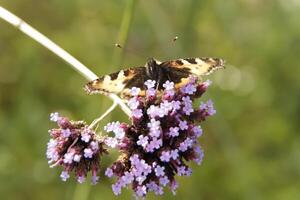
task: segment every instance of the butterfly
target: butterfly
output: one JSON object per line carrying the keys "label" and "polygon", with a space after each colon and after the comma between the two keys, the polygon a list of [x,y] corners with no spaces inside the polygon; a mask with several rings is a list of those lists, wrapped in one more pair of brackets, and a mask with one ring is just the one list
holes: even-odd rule
{"label": "butterfly", "polygon": [[139,67],[135,67],[123,70],[110,74],[89,82],[85,86],[85,90],[90,94],[94,94],[98,93],[103,94],[107,94],[111,93],[120,94],[122,98],[126,99],[131,96],[130,92],[132,87],[136,87],[141,89],[139,96],[145,96],[145,87],[144,82],[150,79],[156,81],[156,87],[158,91],[163,90],[163,84],[168,80],[174,82],[175,89],[177,89],[188,83],[191,75],[201,78],[202,76],[210,74],[216,70],[221,69],[225,67],[225,60],[218,58],[190,58],[173,60],[162,62],[157,60],[151,57],[144,66]]}

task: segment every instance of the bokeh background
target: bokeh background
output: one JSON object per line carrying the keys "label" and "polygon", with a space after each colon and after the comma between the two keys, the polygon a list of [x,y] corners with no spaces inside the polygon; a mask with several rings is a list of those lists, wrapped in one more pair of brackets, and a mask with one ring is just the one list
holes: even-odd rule
{"label": "bokeh background", "polygon": [[[167,60],[172,58],[205,56],[220,57],[227,60],[227,68],[208,77],[214,83],[202,99],[213,99],[218,113],[203,124],[205,133],[201,140],[206,154],[202,166],[192,166],[194,171],[191,177],[179,178],[180,186],[176,197],[168,192],[162,197],[149,196],[149,199],[252,199],[292,200],[300,198],[300,68],[299,64],[300,42],[300,0],[166,0],[162,1],[128,0],[110,1],[98,0],[1,0],[0,5],[13,12],[55,41],[100,76],[130,66],[142,66],[149,57],[155,57],[160,60]],[[55,125],[48,121],[49,113],[57,111],[74,119],[83,119],[90,122],[111,105],[110,100],[103,96],[87,96],[82,88],[86,80],[60,59],[4,21],[0,20],[0,199],[72,199],[76,200],[95,199],[115,199],[110,186],[112,182],[103,176],[101,182],[96,186],[91,186],[87,183],[80,185],[72,178],[66,183],[59,180],[60,168],[49,169],[45,155],[46,145],[49,138],[47,130]],[[118,108],[102,122],[101,126],[112,120],[127,121],[125,114]],[[104,159],[103,167],[107,167],[117,155],[113,152],[112,156]],[[117,199],[132,199],[131,192],[123,190],[122,195]],[[118,42],[127,47],[123,50],[113,46]],[[176,35],[179,39],[175,43],[171,41]]]}

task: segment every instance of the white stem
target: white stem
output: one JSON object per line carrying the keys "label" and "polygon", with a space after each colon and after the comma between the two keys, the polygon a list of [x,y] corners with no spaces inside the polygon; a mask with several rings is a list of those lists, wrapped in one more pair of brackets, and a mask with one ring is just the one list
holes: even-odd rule
{"label": "white stem", "polygon": [[[79,61],[44,35],[35,29],[18,17],[4,8],[0,6],[0,18],[1,18],[9,23],[42,45],[51,51],[69,64],[82,75],[88,80],[90,81],[94,80],[98,78],[99,77],[95,74],[89,69]],[[119,104],[123,111],[129,116],[131,115],[131,111],[130,110],[122,100],[115,94],[109,94],[108,96],[115,102]]]}

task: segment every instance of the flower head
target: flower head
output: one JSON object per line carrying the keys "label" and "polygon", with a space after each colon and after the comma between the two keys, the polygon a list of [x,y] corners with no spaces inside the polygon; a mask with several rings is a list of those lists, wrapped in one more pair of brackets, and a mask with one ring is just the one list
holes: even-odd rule
{"label": "flower head", "polygon": [[[108,123],[104,128],[108,135],[102,137],[96,136],[95,131],[81,121],[70,121],[68,118],[62,117],[57,113],[51,113],[50,120],[58,124],[58,128],[49,131],[51,138],[48,143],[47,148],[47,156],[49,164],[53,167],[59,165],[63,167],[63,171],[60,175],[61,179],[65,181],[70,178],[70,174],[74,173],[79,183],[85,182],[88,172],[91,172],[91,180],[92,184],[96,184],[99,179],[98,173],[100,166],[100,161],[102,154],[107,153],[104,145],[111,148],[118,148],[120,153],[119,158],[109,167],[105,171],[105,176],[111,178],[116,176],[116,181],[112,186],[112,190],[115,195],[120,195],[123,188],[130,186],[134,192],[137,198],[144,198],[150,191],[157,195],[162,195],[166,186],[175,194],[178,187],[176,180],[176,176],[190,176],[192,171],[188,164],[192,161],[200,165],[203,160],[204,152],[199,144],[198,139],[202,134],[202,130],[198,123],[204,121],[207,117],[216,113],[211,100],[200,104],[197,109],[193,106],[194,100],[202,95],[211,83],[210,81],[198,83],[196,77],[190,77],[188,83],[179,87],[169,80],[164,83],[157,82],[153,80],[147,80],[144,84],[146,89],[145,93],[139,88],[133,87],[130,91],[132,98],[127,102],[132,114],[130,124],[115,122]],[[164,88],[158,91],[157,88]],[[141,94],[146,94],[143,96],[138,96]]]}
{"label": "flower head", "polygon": [[46,153],[50,167],[58,166],[62,166],[63,170],[60,176],[63,181],[65,181],[70,177],[70,173],[74,172],[77,179],[79,183],[83,183],[85,180],[88,172],[91,171],[92,175],[92,184],[94,184],[98,181],[99,177],[97,175],[100,168],[100,164],[101,154],[106,153],[106,149],[103,147],[104,141],[96,136],[95,132],[88,127],[84,122],[80,121],[71,121],[64,117],[58,117],[57,118],[58,114],[51,114],[51,120],[56,122],[59,127],[55,129],[49,131],[51,138],[48,143]]}
{"label": "flower head", "polygon": [[[148,93],[151,93],[155,86],[155,82],[150,80],[145,81],[146,88],[146,97],[142,97],[135,93],[131,93],[134,97],[129,99],[128,103],[133,112],[132,124],[123,125],[124,136],[115,147],[122,149],[120,157],[111,167],[107,169],[105,174],[110,177],[115,176],[118,180],[112,185],[113,192],[117,195],[121,194],[121,189],[130,185],[135,193],[136,197],[144,197],[149,192],[153,192],[157,195],[163,194],[163,187],[169,187],[174,194],[178,185],[175,179],[176,174],[180,176],[190,176],[191,170],[187,165],[189,161],[193,161],[197,163],[201,163],[203,156],[203,152],[198,143],[197,138],[202,135],[202,130],[196,123],[201,121],[212,114],[214,114],[211,101],[201,105],[198,109],[194,109],[193,104],[194,99],[202,95],[209,85],[206,83],[199,84],[195,78],[191,78],[190,82],[176,90],[173,82],[167,81],[162,85],[164,89],[161,93],[153,98],[149,98]],[[136,91],[134,87],[131,91]],[[140,110],[137,113],[136,109]]]}

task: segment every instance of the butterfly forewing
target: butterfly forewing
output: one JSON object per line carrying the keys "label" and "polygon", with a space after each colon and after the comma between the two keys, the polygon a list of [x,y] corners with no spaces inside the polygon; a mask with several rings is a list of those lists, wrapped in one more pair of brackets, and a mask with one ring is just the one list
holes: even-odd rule
{"label": "butterfly forewing", "polygon": [[85,85],[85,90],[90,94],[94,94],[99,93],[103,94],[114,93],[118,94],[120,93],[126,96],[129,95],[130,90],[128,89],[134,87],[142,88],[144,83],[145,73],[145,68],[143,67],[134,67],[136,68],[131,68],[107,75],[104,76],[93,81],[91,81]]}

